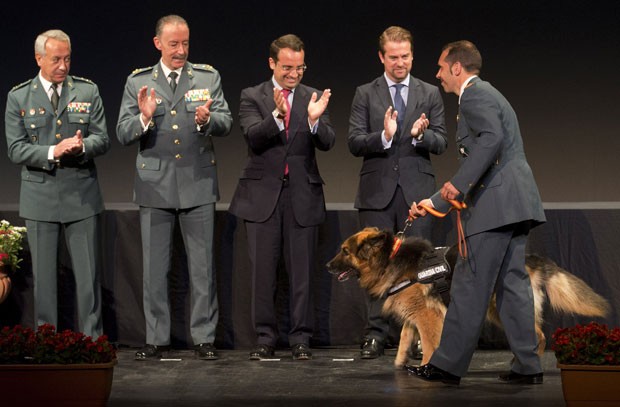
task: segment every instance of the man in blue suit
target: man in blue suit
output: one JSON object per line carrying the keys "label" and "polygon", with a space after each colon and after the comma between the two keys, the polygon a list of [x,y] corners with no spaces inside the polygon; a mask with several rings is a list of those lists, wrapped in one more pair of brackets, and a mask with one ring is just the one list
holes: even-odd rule
{"label": "man in blue suit", "polygon": [[[384,67],[384,74],[370,82],[357,88],[351,109],[348,142],[349,150],[354,156],[363,158],[355,206],[359,211],[361,227],[376,227],[397,232],[404,228],[410,204],[432,194],[436,188],[435,177],[431,162],[431,154],[441,155],[447,147],[443,102],[438,88],[410,75],[413,64],[413,38],[411,32],[401,27],[393,26],[386,29],[379,38],[379,58]],[[369,298],[368,320],[360,353],[363,359],[374,359],[382,354],[391,328],[398,328],[395,322],[387,320],[382,314],[383,300]],[[406,234],[431,239],[432,225],[430,217],[414,223]]]}
{"label": "man in blue suit", "polygon": [[167,279],[170,263],[174,225],[178,218],[188,259],[191,290],[190,333],[199,359],[213,360],[219,357],[213,344],[218,318],[218,309],[213,252],[213,236],[215,216],[215,203],[219,197],[215,155],[212,136],[226,136],[231,130],[232,118],[222,90],[219,72],[209,65],[187,62],[189,50],[189,28],[185,19],[171,14],[157,21],[154,45],[161,53],[161,60],[153,66],[135,71],[127,78],[117,126],[117,137],[123,145],[139,143],[134,186],[134,198],[140,209],[143,258],[143,301],[146,324],[146,346],[134,355],[137,360],[157,358],[170,343],[170,316]]}
{"label": "man in blue suit", "polygon": [[35,56],[40,72],[35,78],[13,88],[8,94],[5,121],[9,157],[12,162],[22,165],[20,199],[20,216],[26,219],[27,234],[32,258],[36,325],[47,323],[57,325],[57,256],[60,233],[64,230],[65,238],[72,263],[76,286],[79,331],[95,338],[102,334],[100,272],[100,244],[99,215],[104,209],[94,158],[107,152],[110,147],[102,101],[97,87],[91,80],[69,75],[71,60],[71,44],[69,36],[61,30],[49,30],[39,35],[35,42]]}
{"label": "man in blue suit", "polygon": [[475,45],[468,41],[458,41],[445,46],[438,61],[439,69],[437,75],[445,91],[459,95],[459,110],[456,139],[457,148],[460,154],[460,169],[433,197],[412,204],[411,213],[413,217],[426,216],[426,208],[434,208],[442,212],[448,211],[450,204],[447,200],[462,200],[468,205],[461,216],[468,256],[458,258],[452,282],[451,297],[439,346],[427,365],[407,368],[411,373],[425,380],[457,385],[466,373],[477,343],[490,299],[495,288],[497,307],[514,358],[510,372],[500,375],[499,380],[509,383],[538,384],[543,382],[543,375],[538,355],[535,328],[533,295],[529,277],[525,269],[525,249],[529,230],[546,221],[538,189],[525,155],[517,117],[512,107],[502,94],[492,86],[478,77],[482,64],[482,58]]}

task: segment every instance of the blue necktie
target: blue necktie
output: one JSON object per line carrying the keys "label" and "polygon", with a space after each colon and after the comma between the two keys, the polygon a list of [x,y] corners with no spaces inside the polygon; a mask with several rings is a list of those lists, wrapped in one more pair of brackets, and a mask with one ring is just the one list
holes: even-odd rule
{"label": "blue necktie", "polygon": [[399,130],[401,126],[405,116],[406,106],[401,94],[401,90],[405,85],[401,83],[393,85],[395,89],[394,102],[394,108],[398,113],[397,121]]}

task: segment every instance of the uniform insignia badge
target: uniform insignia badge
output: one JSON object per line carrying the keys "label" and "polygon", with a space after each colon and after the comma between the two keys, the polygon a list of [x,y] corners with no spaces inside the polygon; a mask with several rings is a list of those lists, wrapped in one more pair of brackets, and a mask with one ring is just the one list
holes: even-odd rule
{"label": "uniform insignia badge", "polygon": [[44,108],[40,107],[38,110],[40,115],[44,115],[46,112]]}
{"label": "uniform insignia badge", "polygon": [[156,99],[156,104],[158,104],[158,105],[162,103],[162,99],[160,98],[156,98],[155,101]]}
{"label": "uniform insignia badge", "polygon": [[89,102],[72,102],[68,104],[67,109],[68,113],[83,113],[90,114],[91,112],[91,103]]}
{"label": "uniform insignia badge", "polygon": [[32,117],[33,116],[36,114],[36,110],[33,108],[32,107],[29,111],[29,113]]}
{"label": "uniform insignia badge", "polygon": [[205,102],[211,98],[209,89],[191,89],[185,94],[184,99],[185,97],[185,102],[189,103],[190,102]]}
{"label": "uniform insignia badge", "polygon": [[20,111],[20,116],[23,117],[25,116],[25,111],[26,110],[22,109]]}

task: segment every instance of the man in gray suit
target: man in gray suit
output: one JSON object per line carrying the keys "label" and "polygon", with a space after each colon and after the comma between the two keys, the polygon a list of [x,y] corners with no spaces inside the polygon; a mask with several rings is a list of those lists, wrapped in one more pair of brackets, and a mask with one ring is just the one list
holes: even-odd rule
{"label": "man in gray suit", "polygon": [[213,252],[213,237],[215,213],[215,203],[219,198],[215,157],[212,136],[226,136],[231,130],[232,117],[222,91],[219,73],[211,65],[193,64],[187,61],[189,49],[189,27],[184,18],[170,14],[157,21],[154,45],[161,53],[161,60],[152,67],[136,70],[128,77],[121,105],[116,135],[124,146],[139,142],[134,189],[134,198],[140,209],[143,258],[143,302],[146,324],[146,346],[135,354],[137,360],[161,357],[161,351],[169,346],[171,321],[168,300],[168,276],[174,226],[178,218],[187,254],[191,287],[191,305],[190,330],[198,358],[213,360],[219,357],[213,344],[218,317],[218,309]]}
{"label": "man in gray suit", "polygon": [[[410,75],[413,61],[413,39],[411,33],[402,27],[393,26],[386,29],[379,38],[379,58],[384,66],[385,73],[369,83],[358,87],[352,104],[349,129],[348,146],[353,156],[364,157],[355,205],[359,212],[360,223],[364,227],[372,226],[397,232],[404,229],[410,204],[432,194],[436,188],[434,172],[431,165],[430,154],[442,154],[447,147],[443,102],[438,88]],[[383,300],[369,298],[368,321],[360,356],[366,360],[382,355],[391,325],[382,315]],[[431,218],[418,221],[405,233],[431,239]]]}
{"label": "man in gray suit", "polygon": [[22,166],[20,200],[20,216],[25,218],[33,268],[35,311],[35,324],[40,325],[47,323],[57,325],[57,257],[60,232],[64,230],[65,240],[71,257],[76,286],[79,330],[95,338],[102,334],[100,282],[99,215],[105,209],[98,182],[94,158],[107,152],[110,146],[102,102],[97,86],[89,80],[69,75],[71,59],[71,45],[69,36],[60,30],[49,30],[39,35],[35,42],[35,58],[41,70],[36,77],[13,88],[8,94],[5,119],[8,154],[11,161]]}
{"label": "man in gray suit", "polygon": [[500,380],[509,383],[538,384],[543,382],[543,374],[537,352],[532,288],[525,267],[525,249],[529,230],[546,221],[539,193],[531,170],[526,160],[517,117],[510,104],[499,91],[478,77],[482,64],[481,56],[475,45],[468,41],[458,41],[445,46],[439,59],[437,76],[445,91],[459,95],[459,110],[456,142],[460,156],[460,169],[433,197],[412,204],[411,213],[413,217],[426,216],[426,206],[444,212],[449,209],[448,200],[465,200],[468,208],[461,214],[468,255],[458,259],[452,280],[451,297],[439,346],[428,364],[418,367],[408,367],[409,372],[423,379],[457,385],[466,373],[477,343],[491,295],[496,290],[497,308],[507,336],[510,347],[515,356],[510,372],[500,375]]}

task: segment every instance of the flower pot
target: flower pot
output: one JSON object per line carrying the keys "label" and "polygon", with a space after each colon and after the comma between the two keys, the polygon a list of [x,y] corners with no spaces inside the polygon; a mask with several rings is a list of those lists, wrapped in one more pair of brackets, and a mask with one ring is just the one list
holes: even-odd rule
{"label": "flower pot", "polygon": [[562,388],[567,407],[609,407],[616,406],[620,407],[620,376],[620,366],[616,365],[605,365],[601,366],[593,365],[566,365],[558,363],[557,367],[561,369]]}
{"label": "flower pot", "polygon": [[12,364],[0,365],[0,390],[2,405],[11,406],[82,406],[86,407],[105,406],[110,395],[113,377],[113,369],[117,362],[114,360],[108,363],[92,364]]}
{"label": "flower pot", "polygon": [[4,302],[8,296],[10,292],[11,288],[11,280],[9,276],[7,274],[0,270],[0,304]]}

